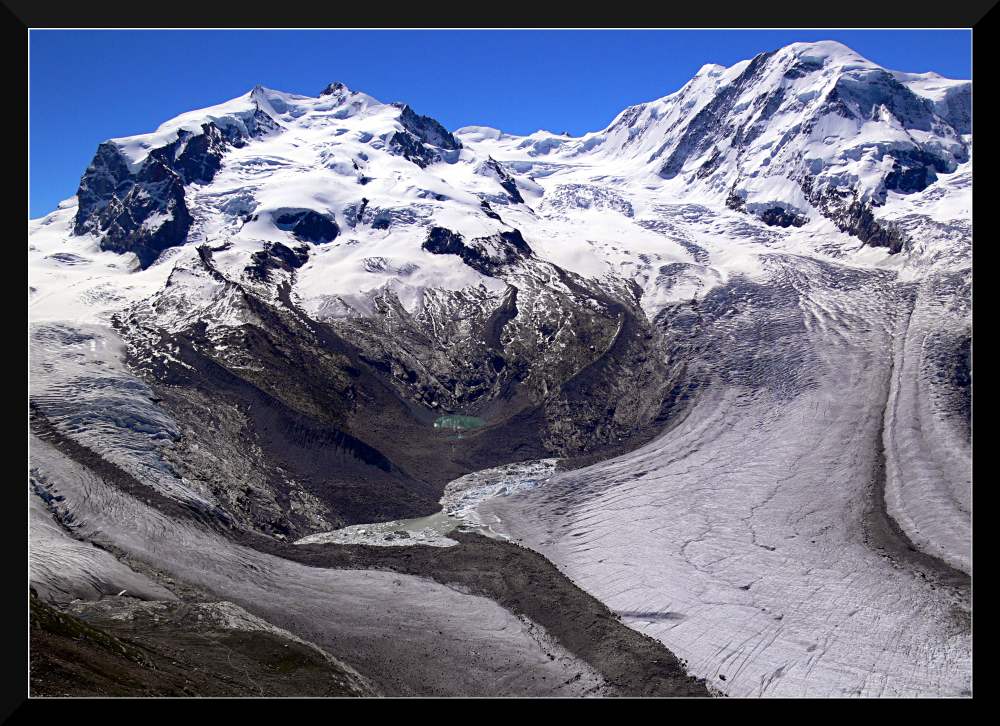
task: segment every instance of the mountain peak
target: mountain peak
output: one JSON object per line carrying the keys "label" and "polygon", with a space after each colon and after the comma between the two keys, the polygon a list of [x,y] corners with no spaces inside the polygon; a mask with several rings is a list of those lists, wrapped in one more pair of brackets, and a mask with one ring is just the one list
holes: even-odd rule
{"label": "mountain peak", "polygon": [[325,87],[321,92],[320,97],[328,95],[348,95],[353,92],[347,85],[339,81],[334,81]]}
{"label": "mountain peak", "polygon": [[823,41],[793,43],[779,49],[778,53],[784,55],[793,55],[801,61],[823,66],[828,64],[853,66],[878,67],[875,63],[865,58],[855,51],[841,42],[833,40],[821,40]]}
{"label": "mountain peak", "polygon": [[712,77],[716,77],[722,74],[726,69],[726,67],[722,65],[713,63],[707,63],[701,67],[695,75],[695,77],[707,76]]}

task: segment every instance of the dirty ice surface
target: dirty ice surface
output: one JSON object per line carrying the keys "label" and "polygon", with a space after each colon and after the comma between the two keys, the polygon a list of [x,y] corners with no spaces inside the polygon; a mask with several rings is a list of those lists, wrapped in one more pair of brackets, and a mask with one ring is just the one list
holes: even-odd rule
{"label": "dirty ice surface", "polygon": [[485,522],[476,507],[487,500],[533,489],[545,483],[554,473],[557,459],[550,458],[505,465],[468,474],[449,483],[440,501],[442,510],[430,516],[378,523],[354,525],[329,532],[313,534],[297,540],[294,544],[365,544],[379,546],[407,546],[415,544],[438,547],[448,547],[458,543],[447,534],[458,528],[470,528],[488,536],[507,538],[490,527],[490,517]]}

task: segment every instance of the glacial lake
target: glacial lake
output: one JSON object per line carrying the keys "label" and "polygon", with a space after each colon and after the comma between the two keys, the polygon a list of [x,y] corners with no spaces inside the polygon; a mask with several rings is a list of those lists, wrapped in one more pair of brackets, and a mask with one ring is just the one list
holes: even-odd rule
{"label": "glacial lake", "polygon": [[459,434],[464,431],[481,427],[486,425],[486,421],[480,417],[453,414],[440,416],[436,419],[433,425],[435,429],[448,432],[455,432]]}

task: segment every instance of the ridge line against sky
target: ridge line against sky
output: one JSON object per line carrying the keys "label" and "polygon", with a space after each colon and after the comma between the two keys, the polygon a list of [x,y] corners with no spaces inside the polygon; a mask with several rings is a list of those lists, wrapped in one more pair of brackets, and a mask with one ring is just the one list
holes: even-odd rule
{"label": "ridge line against sky", "polygon": [[406,101],[419,113],[432,116],[451,130],[468,125],[490,126],[522,135],[541,129],[578,135],[605,127],[623,108],[674,93],[709,62],[727,66],[794,42],[836,40],[887,69],[919,73],[933,71],[950,78],[971,78],[971,30],[579,30],[485,31],[471,30],[289,31],[110,31],[32,30],[29,39],[30,218],[42,217],[73,193],[98,144],[106,139],[148,132],[180,113],[216,104],[244,94],[257,84],[283,91],[315,96],[329,83],[336,80],[385,102]]}

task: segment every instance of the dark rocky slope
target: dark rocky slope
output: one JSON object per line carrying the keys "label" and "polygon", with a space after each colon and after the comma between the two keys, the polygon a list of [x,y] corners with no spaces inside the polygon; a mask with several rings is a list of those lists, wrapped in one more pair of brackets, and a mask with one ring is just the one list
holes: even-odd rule
{"label": "dark rocky slope", "polygon": [[302,696],[324,697],[378,695],[354,673],[343,668],[315,648],[276,633],[226,627],[226,617],[241,610],[226,603],[174,603],[139,601],[128,597],[74,605],[71,612],[63,612],[30,595],[30,639],[33,656],[30,667],[30,692],[32,697],[57,696],[207,697]]}

